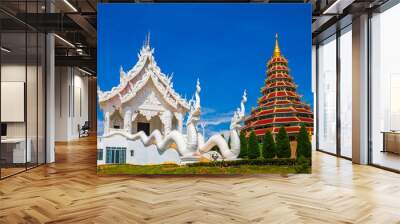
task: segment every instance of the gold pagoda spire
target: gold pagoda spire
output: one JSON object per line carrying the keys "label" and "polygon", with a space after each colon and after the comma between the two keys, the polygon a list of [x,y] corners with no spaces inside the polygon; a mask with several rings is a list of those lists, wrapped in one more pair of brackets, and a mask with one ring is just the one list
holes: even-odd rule
{"label": "gold pagoda spire", "polygon": [[278,33],[276,33],[276,36],[275,45],[273,57],[280,57],[280,50],[278,40]]}

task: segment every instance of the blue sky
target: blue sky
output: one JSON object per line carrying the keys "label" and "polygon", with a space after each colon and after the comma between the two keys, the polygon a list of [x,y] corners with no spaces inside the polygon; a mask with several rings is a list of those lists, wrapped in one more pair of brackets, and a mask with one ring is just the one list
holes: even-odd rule
{"label": "blue sky", "polygon": [[[137,55],[148,32],[151,32],[151,45],[155,50],[155,56],[157,63],[165,74],[174,73],[173,81],[175,90],[183,96],[191,97],[195,90],[196,79],[199,78],[202,86],[201,98],[202,110],[202,120],[208,123],[207,130],[208,135],[220,131],[229,129],[229,122],[235,108],[239,106],[243,90],[247,88],[248,96],[248,101],[246,105],[246,114],[253,107],[257,105],[256,101],[261,96],[260,89],[263,85],[266,77],[266,63],[272,55],[275,39],[275,33],[279,33],[279,41],[282,54],[288,59],[291,74],[298,85],[298,91],[307,103],[312,104],[313,100],[311,90],[311,6],[306,4],[170,4],[98,4],[98,84],[103,91],[108,90],[118,85],[120,65],[126,71],[132,68],[137,61]],[[98,110],[99,120],[102,120],[102,113]]]}

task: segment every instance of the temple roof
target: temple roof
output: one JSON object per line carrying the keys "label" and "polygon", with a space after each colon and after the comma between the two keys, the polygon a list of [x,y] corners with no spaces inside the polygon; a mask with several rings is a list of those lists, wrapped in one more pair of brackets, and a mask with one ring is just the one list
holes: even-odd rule
{"label": "temple roof", "polygon": [[185,110],[189,110],[189,103],[178,94],[173,88],[172,75],[168,76],[160,71],[162,70],[158,67],[154,57],[154,48],[150,48],[150,35],[148,35],[138,55],[138,62],[126,73],[121,66],[120,73],[120,82],[118,86],[114,87],[109,91],[102,92],[99,88],[98,90],[99,104],[101,105],[110,100],[117,98],[122,104],[134,98],[137,94],[149,81],[153,82],[156,88],[161,94],[166,102],[174,108],[181,107]]}
{"label": "temple roof", "polygon": [[274,53],[273,56],[276,57],[280,57],[280,50],[278,40],[278,34],[276,34],[276,38],[275,43]]}
{"label": "temple roof", "polygon": [[261,110],[257,112],[253,111],[251,118],[259,117],[261,116],[272,115],[282,113],[292,113],[293,115],[300,114],[312,114],[312,111],[308,109],[296,107],[294,106],[290,106],[286,107],[281,107],[283,108],[276,107],[268,108],[270,109]]}
{"label": "temple roof", "polygon": [[[273,133],[278,133],[279,131],[279,127],[272,127],[274,128],[270,128],[258,129],[254,131],[257,136],[261,136],[265,134],[265,132],[269,130],[270,131]],[[301,127],[299,126],[294,126],[292,127],[285,127],[285,129],[288,134],[292,134],[297,133],[299,132]],[[312,132],[313,130],[313,128],[311,127],[307,127],[307,132]]]}
{"label": "temple roof", "polygon": [[286,130],[289,134],[297,133],[300,129],[302,123],[306,124],[309,131],[312,131],[313,117],[313,113],[309,105],[301,101],[301,96],[296,92],[297,87],[289,73],[288,62],[281,53],[278,41],[278,36],[276,35],[275,45],[272,57],[267,64],[267,78],[265,79],[264,86],[260,89],[261,95],[258,100],[258,106],[254,109],[251,110],[251,114],[245,120],[245,125],[243,129],[248,134],[250,130],[254,130],[257,136],[264,135],[267,130],[269,130],[275,134],[278,132],[280,127],[284,126]]}
{"label": "temple roof", "polygon": [[267,89],[274,87],[283,87],[283,86],[287,87],[291,87],[296,88],[296,85],[291,82],[285,81],[275,81],[277,82],[272,82],[267,84],[267,86],[262,87],[262,90]]}

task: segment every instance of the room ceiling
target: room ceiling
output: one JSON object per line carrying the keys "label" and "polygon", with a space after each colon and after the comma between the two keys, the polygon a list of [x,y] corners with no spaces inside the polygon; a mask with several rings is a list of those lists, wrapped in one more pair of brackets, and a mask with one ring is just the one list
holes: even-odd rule
{"label": "room ceiling", "polygon": [[[3,32],[15,33],[9,34],[5,37],[16,42],[9,45],[17,49],[22,43],[17,33],[25,30],[26,27],[39,32],[54,32],[59,36],[55,38],[56,50],[56,65],[61,65],[80,66],[96,73],[97,36],[97,3],[134,3],[153,2],[157,3],[168,2],[183,2],[178,0],[80,0],[48,0],[51,4],[46,5],[44,0],[29,2],[14,0],[1,0],[0,5],[0,19]],[[353,15],[382,4],[388,0],[323,0],[319,1],[315,0],[254,0],[224,1],[204,0],[203,2],[241,2],[264,3],[311,3],[313,7],[312,31],[314,40],[319,35],[341,19],[350,14]],[[192,0],[188,2],[200,2]],[[18,50],[14,51],[17,55]],[[11,36],[17,36],[15,39]],[[51,7],[52,13],[49,12]]]}

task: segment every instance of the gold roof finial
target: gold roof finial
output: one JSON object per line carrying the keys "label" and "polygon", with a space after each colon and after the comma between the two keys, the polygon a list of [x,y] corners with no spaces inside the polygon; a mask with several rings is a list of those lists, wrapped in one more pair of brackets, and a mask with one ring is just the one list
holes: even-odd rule
{"label": "gold roof finial", "polygon": [[276,57],[279,57],[280,55],[280,50],[278,42],[278,33],[276,33],[276,38],[275,42],[274,55],[272,56]]}

